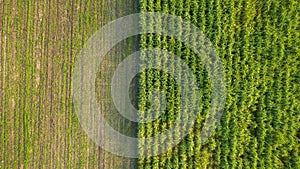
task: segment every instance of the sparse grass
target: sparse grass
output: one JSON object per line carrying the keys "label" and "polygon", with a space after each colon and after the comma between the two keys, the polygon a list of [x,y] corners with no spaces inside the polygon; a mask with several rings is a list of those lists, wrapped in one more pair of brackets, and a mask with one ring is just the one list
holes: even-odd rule
{"label": "sparse grass", "polygon": [[[106,152],[91,141],[82,129],[72,106],[71,85],[71,78],[74,62],[78,53],[88,38],[106,23],[118,17],[132,13],[138,9],[136,4],[130,0],[122,1],[113,0],[107,1],[44,1],[12,1],[2,0],[0,4],[0,109],[0,168],[125,168],[134,167],[134,160],[120,157]],[[122,45],[109,55],[119,58],[117,51],[133,50],[135,41],[131,40],[131,46]]]}

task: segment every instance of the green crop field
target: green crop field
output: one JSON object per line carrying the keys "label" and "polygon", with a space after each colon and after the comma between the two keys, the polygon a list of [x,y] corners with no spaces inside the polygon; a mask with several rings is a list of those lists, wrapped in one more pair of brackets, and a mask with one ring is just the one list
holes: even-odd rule
{"label": "green crop field", "polygon": [[[191,169],[224,168],[265,168],[300,169],[300,16],[300,2],[296,0],[100,0],[57,0],[53,1],[39,0],[0,0],[0,169],[13,168],[102,168],[106,169],[117,168],[187,168]],[[160,12],[181,17],[197,26],[213,44],[224,67],[227,91],[225,108],[217,129],[207,141],[201,142],[201,130],[210,108],[211,96],[211,80],[205,67],[194,51],[182,42],[171,37],[154,34],[144,34],[123,40],[108,53],[102,63],[95,82],[97,100],[107,120],[117,125],[117,130],[130,136],[152,137],[169,129],[177,118],[186,119],[191,107],[180,107],[180,90],[173,77],[168,73],[154,69],[142,71],[131,87],[131,99],[139,109],[146,110],[150,108],[148,97],[152,90],[162,90],[166,95],[167,101],[164,114],[152,122],[136,124],[122,118],[115,109],[110,94],[110,81],[114,71],[123,58],[138,50],[157,47],[168,51],[176,55],[188,65],[197,79],[199,94],[192,96],[200,99],[199,115],[188,135],[177,145],[163,153],[152,157],[145,157],[137,159],[118,156],[106,151],[93,142],[81,127],[72,102],[72,76],[76,59],[80,51],[90,37],[105,24],[120,17],[139,12]],[[158,145],[177,138],[183,133],[177,131],[153,144],[150,150],[145,148],[146,142],[138,142],[137,151],[141,154],[148,152],[158,153]],[[170,65],[173,72],[179,75],[179,80],[185,82],[184,71],[175,65]],[[161,64],[142,53],[141,58],[148,65]],[[154,20],[140,20],[141,29],[153,24]],[[180,36],[184,28],[174,26]],[[139,117],[145,117],[142,112]],[[179,110],[185,112],[180,115]],[[153,117],[159,113],[154,112]],[[170,58],[165,57],[165,62]]]}
{"label": "green crop field", "polygon": [[[200,143],[201,130],[205,116],[208,112],[210,101],[210,80],[204,67],[192,50],[181,42],[169,37],[153,34],[143,35],[141,39],[142,48],[158,47],[170,51],[180,57],[190,66],[199,81],[198,85],[200,89],[200,115],[196,122],[194,127],[180,144],[167,152],[157,156],[138,159],[138,168],[257,168],[300,168],[300,89],[300,77],[299,24],[300,18],[299,14],[300,6],[299,1],[293,0],[282,1],[274,0],[188,0],[140,0],[141,12],[160,12],[180,16],[198,26],[214,45],[224,66],[227,83],[227,98],[224,113],[215,134],[204,143]],[[147,96],[152,89],[159,89],[168,92],[167,97],[169,101],[166,108],[166,112],[162,117],[151,123],[140,124],[138,132],[140,137],[148,137],[158,134],[167,129],[173,124],[175,118],[185,118],[184,114],[178,117],[179,94],[176,86],[170,77],[164,73],[156,70],[144,72],[141,77],[140,108],[147,109]],[[158,151],[155,146],[150,150],[143,149],[145,142],[139,142],[139,149],[141,154],[145,151]],[[163,142],[176,138],[180,131],[161,140]],[[146,20],[140,24],[146,27],[155,21]],[[173,65],[173,71],[181,75],[182,71]],[[148,64],[157,64],[149,60],[145,55]],[[187,113],[189,109],[186,107],[182,109]],[[182,28],[177,27],[179,33]],[[180,78],[185,81],[185,76]]]}

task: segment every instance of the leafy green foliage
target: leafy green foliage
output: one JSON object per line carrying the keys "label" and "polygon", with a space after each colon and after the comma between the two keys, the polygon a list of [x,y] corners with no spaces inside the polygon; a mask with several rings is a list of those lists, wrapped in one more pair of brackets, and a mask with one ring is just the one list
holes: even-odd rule
{"label": "leafy green foliage", "polygon": [[[197,78],[199,87],[201,91],[198,96],[201,101],[199,116],[192,131],[179,145],[159,156],[139,159],[139,168],[300,168],[300,140],[299,136],[300,126],[300,87],[299,82],[300,78],[299,23],[299,14],[300,4],[297,0],[279,1],[268,0],[262,1],[245,0],[241,1],[235,0],[168,0],[164,1],[140,0],[141,12],[157,11],[180,16],[198,26],[213,43],[224,66],[227,80],[227,100],[224,113],[222,117],[221,122],[213,136],[205,143],[200,142],[201,130],[205,116],[208,112],[210,101],[210,82],[203,64],[199,61],[191,49],[172,38],[150,34],[141,35],[141,48],[158,47],[170,51],[183,59],[190,67]],[[180,102],[175,84],[165,74],[148,71],[142,74],[139,107],[144,109],[148,93],[155,88],[166,90],[172,97],[168,101],[164,120],[158,120],[153,123],[139,124],[139,137],[152,136],[169,127],[175,118],[185,118],[185,116],[178,116],[178,106]],[[181,131],[177,131],[161,141],[179,137]],[[181,70],[174,65],[174,72],[181,74]],[[143,143],[139,143],[139,151],[144,152]],[[146,26],[153,21],[144,21],[140,24]],[[189,112],[188,107],[183,110]],[[181,77],[183,81],[186,77]],[[152,151],[156,151],[154,146]],[[183,28],[175,27],[180,30]]]}

